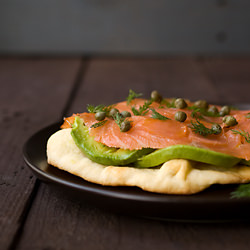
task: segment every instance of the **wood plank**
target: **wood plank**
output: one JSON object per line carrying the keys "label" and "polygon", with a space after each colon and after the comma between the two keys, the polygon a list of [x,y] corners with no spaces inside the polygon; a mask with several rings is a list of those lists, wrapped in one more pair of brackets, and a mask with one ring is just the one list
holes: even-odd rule
{"label": "wood plank", "polygon": [[[130,217],[106,212],[91,205],[70,198],[46,185],[41,184],[28,217],[17,249],[83,249],[134,249],[178,249],[182,248],[189,249],[220,249],[224,246],[228,249],[248,249],[250,242],[248,235],[250,226],[241,224],[232,226],[218,225],[216,231],[214,226],[162,222]],[[99,104],[119,101],[127,96],[129,88],[142,92],[148,95],[152,89],[156,89],[168,96],[183,96],[193,99],[206,97],[214,101],[218,100],[217,90],[204,72],[202,61],[192,58],[183,58],[153,59],[149,60],[143,59],[99,59],[92,60],[80,86],[76,93],[75,99],[67,113],[80,112],[85,108],[87,103]],[[238,238],[243,235],[242,241],[238,244]]]}
{"label": "wood plank", "polygon": [[250,101],[249,97],[250,89],[250,62],[249,57],[238,57],[230,58],[225,59],[221,58],[212,58],[204,60],[204,70],[213,83],[217,90],[221,101],[227,103],[249,103]]}
{"label": "wood plank", "polygon": [[109,213],[84,202],[79,202],[66,196],[61,192],[55,190],[48,186],[43,184],[39,190],[37,198],[34,203],[24,229],[23,236],[17,249],[49,249],[74,249],[79,250],[83,248],[92,250],[131,249],[141,249],[150,250],[156,248],[160,250],[168,249],[172,250],[187,249],[187,250],[200,249],[208,250],[212,249],[219,250],[225,247],[226,249],[233,250],[241,249],[248,250],[250,246],[250,240],[248,236],[250,231],[250,225],[247,223],[235,223],[207,224],[177,223],[165,221],[159,221]]}
{"label": "wood plank", "polygon": [[24,165],[22,157],[22,148],[23,144],[29,136],[43,127],[55,122],[61,118],[61,112],[67,101],[70,92],[73,86],[76,75],[79,70],[81,64],[81,60],[77,58],[67,59],[23,59],[7,58],[5,59],[0,59],[0,81],[1,85],[0,100],[0,110],[1,114],[0,129],[1,133],[0,150],[0,183],[1,187],[0,192],[0,205],[1,209],[0,222],[1,231],[0,238],[0,243],[1,249],[7,249],[11,244],[22,224],[29,205],[33,198],[32,196],[36,191],[34,187],[36,180],[29,169]]}
{"label": "wood plank", "polygon": [[[41,184],[23,230],[23,234],[18,245],[17,249],[86,249],[98,250],[103,249],[188,249],[249,249],[250,245],[249,231],[250,225],[242,223],[228,224],[206,224],[176,223],[143,219],[110,213],[86,203],[70,198],[64,194],[53,189],[49,186]],[[80,112],[85,108],[87,103],[97,104],[118,101],[126,97],[129,87],[148,95],[152,89],[157,89],[166,95],[173,96],[179,95],[194,99],[205,97],[215,101],[219,101],[218,89],[204,69],[204,61],[193,58],[183,58],[153,59],[106,59],[100,58],[91,61],[89,67],[77,92],[74,102],[68,111],[69,115],[73,112]]]}
{"label": "wood plank", "polygon": [[212,84],[210,80],[203,71],[203,66],[199,59],[187,57],[172,57],[165,59],[108,59],[98,58],[90,62],[87,73],[84,78],[83,86],[77,93],[76,99],[72,107],[72,111],[77,112],[82,112],[86,105],[91,103],[96,105],[102,103],[109,104],[123,100],[127,97],[129,88],[139,92],[144,93],[144,97],[148,98],[152,90],[156,89],[166,97],[184,97],[192,100],[205,99],[209,101],[217,101],[218,97],[216,87]]}

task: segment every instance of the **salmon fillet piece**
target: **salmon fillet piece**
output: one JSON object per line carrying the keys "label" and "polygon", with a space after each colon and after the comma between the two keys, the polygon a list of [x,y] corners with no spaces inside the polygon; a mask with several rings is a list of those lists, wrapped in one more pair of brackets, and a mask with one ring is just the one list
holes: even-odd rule
{"label": "salmon fillet piece", "polygon": [[[250,133],[250,119],[246,117],[250,111],[245,111],[233,110],[229,113],[236,118],[238,124],[232,127],[228,127],[222,122],[223,117],[210,117],[206,116],[204,119],[200,120],[206,127],[211,128],[213,123],[217,123],[221,125],[222,131],[220,134],[203,136],[194,132],[190,126],[191,121],[196,121],[192,116],[193,110],[162,107],[159,103],[154,102],[149,106],[159,113],[171,119],[168,120],[160,120],[152,118],[152,111],[147,112],[144,116],[135,116],[131,110],[132,106],[138,108],[144,104],[146,100],[144,99],[134,99],[129,106],[126,102],[122,102],[112,105],[120,111],[120,112],[125,110],[130,112],[132,115],[128,120],[130,121],[132,126],[130,130],[126,132],[121,132],[119,127],[112,118],[106,118],[107,122],[101,126],[96,128],[90,127],[97,122],[94,113],[85,113],[75,114],[71,117],[65,118],[62,128],[69,128],[73,122],[76,115],[83,119],[84,124],[89,128],[90,135],[93,136],[96,141],[104,144],[110,147],[122,148],[132,150],[138,150],[144,148],[149,148],[158,149],[168,147],[174,145],[190,145],[215,151],[231,155],[243,159],[250,160],[250,144],[240,134],[236,134],[231,130],[245,131]],[[174,119],[174,116],[177,111],[184,111],[187,115],[187,119],[183,122],[179,122]],[[193,104],[188,101],[189,106]]]}

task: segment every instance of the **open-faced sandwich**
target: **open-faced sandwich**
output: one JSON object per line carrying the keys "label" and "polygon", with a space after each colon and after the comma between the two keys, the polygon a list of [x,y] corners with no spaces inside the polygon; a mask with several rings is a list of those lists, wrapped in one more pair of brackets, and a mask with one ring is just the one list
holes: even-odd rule
{"label": "open-faced sandwich", "polygon": [[126,101],[107,106],[101,105],[97,106],[87,105],[88,112],[75,114],[70,117],[65,118],[60,130],[51,136],[48,141],[47,148],[48,163],[52,165],[91,182],[103,185],[118,186],[136,186],[146,191],[169,194],[191,194],[199,192],[213,184],[250,183],[250,111],[240,111],[228,106],[211,105],[203,100],[193,102],[179,98],[164,99],[157,91],[152,91],[150,99],[142,99],[140,95],[131,90]]}

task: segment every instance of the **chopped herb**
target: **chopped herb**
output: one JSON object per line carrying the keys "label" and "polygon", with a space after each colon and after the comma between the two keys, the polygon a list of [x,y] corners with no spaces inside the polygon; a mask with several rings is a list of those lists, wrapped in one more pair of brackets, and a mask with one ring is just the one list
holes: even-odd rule
{"label": "chopped herb", "polygon": [[92,127],[89,128],[95,128],[99,127],[103,125],[107,122],[107,120],[103,120],[103,121],[98,122],[90,126]]}
{"label": "chopped herb", "polygon": [[134,107],[131,108],[133,109],[131,109],[134,115],[139,116],[140,114],[138,110]]}
{"label": "chopped herb", "polygon": [[208,110],[207,109],[194,106],[191,106],[187,108],[193,110],[191,114],[192,117],[195,118],[204,119],[204,116],[213,117],[220,117],[220,114],[218,113],[213,112]]}
{"label": "chopped herb", "polygon": [[87,107],[88,112],[91,113],[95,113],[104,107],[104,105],[93,106],[93,105],[88,104]]}
{"label": "chopped herb", "polygon": [[125,119],[120,113],[116,113],[116,114],[112,116],[115,121],[120,128],[121,121],[122,123]]}
{"label": "chopped herb", "polygon": [[155,119],[164,120],[169,120],[171,119],[167,117],[162,115],[159,113],[154,109],[150,109],[152,112],[152,116],[151,117]]}
{"label": "chopped herb", "polygon": [[[116,123],[119,127],[121,131],[121,132],[125,132],[129,130],[131,128],[131,124],[130,124],[131,122],[127,120],[127,117],[123,117],[120,113],[116,113],[113,117]],[[124,125],[127,125],[125,127],[127,128],[125,129],[124,130]]]}
{"label": "chopped herb", "polygon": [[[168,103],[166,99],[162,99],[162,101],[160,102],[159,107],[157,108],[162,109],[162,108],[165,108],[165,106],[167,106]],[[165,105],[165,106],[164,105]]]}
{"label": "chopped herb", "polygon": [[217,132],[213,129],[212,128],[210,129],[206,127],[205,126],[205,125],[201,123],[201,122],[196,119],[196,123],[192,121],[191,122],[191,126],[189,126],[193,131],[193,132],[201,135],[204,136],[215,134],[217,134]]}
{"label": "chopped herb", "polygon": [[248,119],[250,119],[250,113],[248,113],[245,117]]}
{"label": "chopped herb", "polygon": [[112,117],[116,115],[116,113],[119,113],[119,110],[116,108],[111,108],[111,109],[108,114],[109,117]]}
{"label": "chopped herb", "polygon": [[193,118],[200,119],[204,119],[203,115],[201,115],[200,110],[198,107],[197,109],[193,110],[191,114],[192,119]]}
{"label": "chopped herb", "polygon": [[173,98],[171,101],[171,102],[166,103],[166,106],[169,108],[176,108],[175,104],[176,98]]}
{"label": "chopped herb", "polygon": [[210,117],[220,117],[220,114],[213,111],[210,111],[208,110],[204,112],[204,115]]}
{"label": "chopped herb", "polygon": [[160,106],[157,108],[162,109],[165,107],[163,105],[158,105]]}
{"label": "chopped herb", "polygon": [[131,107],[133,108],[131,109],[134,115],[139,116],[140,114],[140,113],[135,107]]}
{"label": "chopped herb", "polygon": [[239,108],[234,106],[229,106],[231,110],[239,110]]}
{"label": "chopped herb", "polygon": [[241,130],[240,131],[236,130],[232,130],[234,129],[230,130],[235,134],[239,134],[243,137],[244,137],[247,143],[250,143],[250,136],[249,132]]}
{"label": "chopped herb", "polygon": [[152,103],[152,100],[149,100],[145,102],[144,105],[139,107],[139,109],[137,109],[134,107],[132,107],[132,111],[134,115],[139,116],[141,115],[142,116],[146,115],[149,111],[149,107]]}
{"label": "chopped herb", "polygon": [[233,192],[231,194],[231,198],[235,198],[250,197],[250,183],[248,184],[243,184],[239,185],[237,189]]}
{"label": "chopped herb", "polygon": [[96,106],[90,105],[88,103],[87,108],[88,112],[90,113],[105,112],[107,116],[109,112],[111,110],[112,106],[106,106],[101,104],[101,105]]}
{"label": "chopped herb", "polygon": [[142,93],[137,93],[130,89],[129,92],[129,94],[127,98],[127,104],[129,105],[132,100],[139,97],[143,95]]}

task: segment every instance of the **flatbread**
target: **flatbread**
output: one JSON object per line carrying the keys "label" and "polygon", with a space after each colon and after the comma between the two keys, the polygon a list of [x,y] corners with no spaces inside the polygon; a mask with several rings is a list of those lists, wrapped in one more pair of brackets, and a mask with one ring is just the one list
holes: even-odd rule
{"label": "flatbread", "polygon": [[214,166],[182,159],[171,160],[165,163],[160,168],[155,168],[143,169],[126,166],[105,166],[94,162],[86,157],[82,151],[76,146],[70,134],[71,128],[60,130],[48,139],[47,150],[48,163],[60,169],[94,183],[111,186],[136,186],[146,191],[169,194],[191,194],[199,192],[214,184],[246,183],[250,181],[250,167],[239,165],[232,168]]}

